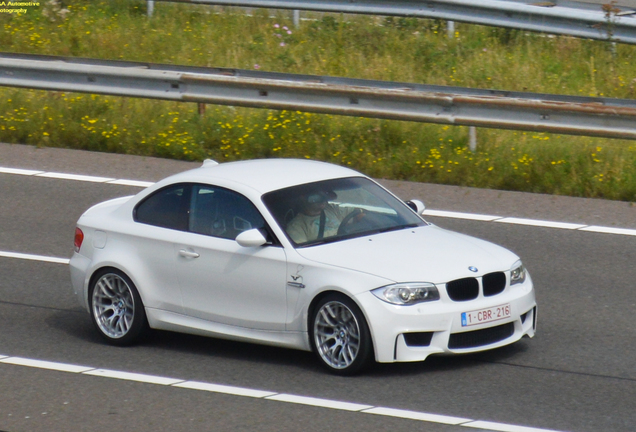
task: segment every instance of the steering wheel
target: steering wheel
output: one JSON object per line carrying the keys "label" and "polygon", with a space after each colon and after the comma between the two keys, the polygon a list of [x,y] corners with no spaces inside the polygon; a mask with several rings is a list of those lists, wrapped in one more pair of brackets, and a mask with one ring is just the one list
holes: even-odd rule
{"label": "steering wheel", "polygon": [[342,235],[348,233],[348,230],[351,225],[355,225],[359,220],[354,219],[358,216],[362,216],[364,214],[362,208],[356,208],[345,216],[341,222],[338,228],[337,235]]}

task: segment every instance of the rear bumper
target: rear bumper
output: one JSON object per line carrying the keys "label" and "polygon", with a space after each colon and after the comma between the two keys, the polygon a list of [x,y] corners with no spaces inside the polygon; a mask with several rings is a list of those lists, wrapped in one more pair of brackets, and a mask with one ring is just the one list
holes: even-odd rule
{"label": "rear bumper", "polygon": [[80,305],[87,311],[89,311],[89,309],[86,289],[87,285],[87,281],[86,279],[91,262],[90,259],[77,253],[74,253],[70,261],[69,266],[70,270],[72,287],[75,295]]}

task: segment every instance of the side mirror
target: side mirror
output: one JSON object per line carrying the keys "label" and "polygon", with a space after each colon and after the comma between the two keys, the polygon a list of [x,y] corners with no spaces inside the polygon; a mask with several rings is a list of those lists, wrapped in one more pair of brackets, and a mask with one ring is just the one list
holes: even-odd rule
{"label": "side mirror", "polygon": [[406,203],[409,207],[415,211],[418,215],[422,215],[425,209],[425,206],[423,202],[419,200],[414,199],[407,202]]}
{"label": "side mirror", "polygon": [[254,228],[241,232],[235,239],[238,244],[243,247],[258,247],[263,245],[267,243],[266,239],[263,235],[258,229]]}

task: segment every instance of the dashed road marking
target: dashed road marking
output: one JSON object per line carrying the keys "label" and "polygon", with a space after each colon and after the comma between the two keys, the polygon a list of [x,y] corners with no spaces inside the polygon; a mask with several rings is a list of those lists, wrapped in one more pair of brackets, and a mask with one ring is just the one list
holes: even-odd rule
{"label": "dashed road marking", "polygon": [[485,429],[489,431],[506,432],[545,432],[547,429],[541,429],[530,427],[505,424],[483,421],[475,421],[466,424],[462,424],[462,426],[479,429]]}
{"label": "dashed road marking", "polygon": [[564,222],[551,221],[532,219],[475,214],[459,212],[432,210],[425,210],[423,216],[429,216],[451,218],[480,221],[495,222],[540,227],[562,229],[593,232],[611,234],[636,236],[636,229],[616,228],[611,227],[593,226]]}
{"label": "dashed road marking", "polygon": [[61,264],[69,264],[70,260],[67,258],[63,258],[53,257],[38,255],[19,253],[16,252],[0,251],[0,257],[10,258],[14,258],[28,260]]}
{"label": "dashed road marking", "polygon": [[617,228],[598,226],[587,226],[579,230],[584,231],[614,234],[636,236],[636,230],[632,229]]}
{"label": "dashed road marking", "polygon": [[93,368],[62,363],[31,359],[19,357],[12,357],[4,356],[0,361],[2,363],[30,367],[41,369],[53,370],[58,371],[76,373],[82,373],[95,369]]}
{"label": "dashed road marking", "polygon": [[287,394],[278,394],[266,397],[266,399],[271,400],[290,403],[306,405],[332,409],[335,409],[349,411],[361,411],[373,408],[373,406],[332,400],[326,399],[302,396]]}
{"label": "dashed road marking", "polygon": [[57,179],[78,181],[96,183],[105,183],[119,185],[141,187],[148,187],[155,183],[146,181],[123,179],[117,179],[108,177],[104,177],[85,175],[71,174],[67,173],[49,172],[34,170],[20,169],[5,167],[0,167],[0,173],[40,177]]}
{"label": "dashed road marking", "polygon": [[185,380],[183,380],[163,377],[136,373],[125,372],[103,369],[92,369],[82,372],[83,374],[102,377],[109,378],[146,383],[171,386],[170,385],[181,383]]}
{"label": "dashed road marking", "polygon": [[377,407],[370,405],[327,399],[318,398],[216,384],[151,375],[89,367],[63,363],[0,355],[0,364],[29,367],[106,378],[124,380],[157,385],[217,393],[228,394],[243,397],[252,397],[277,402],[299,404],[329,409],[334,409],[360,413],[387,416],[416,421],[460,426],[499,432],[559,432],[552,430],[456,417],[384,407]]}
{"label": "dashed road marking", "polygon": [[120,180],[115,180],[109,181],[106,183],[117,185],[140,187],[146,188],[154,184],[153,182],[140,181],[136,180],[132,180],[118,179]]}
{"label": "dashed road marking", "polygon": [[21,175],[32,175],[41,174],[44,172],[42,171],[33,170],[19,169],[3,167],[0,167],[0,173],[12,174]]}
{"label": "dashed road marking", "polygon": [[434,414],[418,412],[407,410],[403,410],[391,408],[375,407],[364,411],[366,413],[408,419],[452,425],[461,425],[473,422],[473,420],[463,418],[446,416]]}
{"label": "dashed road marking", "polygon": [[57,179],[71,180],[87,182],[102,183],[113,181],[117,180],[113,178],[100,177],[83,175],[67,174],[63,173],[47,172],[36,174],[34,176],[41,177]]}
{"label": "dashed road marking", "polygon": [[239,387],[216,384],[194,381],[186,381],[172,385],[176,387],[197,390],[240,396],[258,398],[264,398],[276,395],[276,393],[272,392]]}
{"label": "dashed road marking", "polygon": [[481,221],[493,221],[501,218],[501,216],[487,215],[458,212],[438,210],[426,209],[423,214],[425,215],[438,217],[451,218],[472,220]]}
{"label": "dashed road marking", "polygon": [[577,230],[588,226],[583,224],[578,224],[559,222],[547,221],[530,219],[511,217],[506,217],[504,218],[494,220],[494,222],[507,223],[512,224],[533,226],[542,227]]}

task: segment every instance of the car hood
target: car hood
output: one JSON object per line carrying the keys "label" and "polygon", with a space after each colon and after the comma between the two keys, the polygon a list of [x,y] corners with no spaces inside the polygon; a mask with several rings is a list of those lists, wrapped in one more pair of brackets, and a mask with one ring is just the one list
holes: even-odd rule
{"label": "car hood", "polygon": [[[495,271],[508,271],[519,258],[513,253],[504,248],[480,239],[442,229],[433,225],[420,227],[373,235],[310,247],[297,249],[298,253],[305,258],[312,261],[371,274],[398,282],[420,282],[443,283],[460,278],[472,276],[479,276]],[[476,272],[469,270],[469,267],[476,268]]]}

